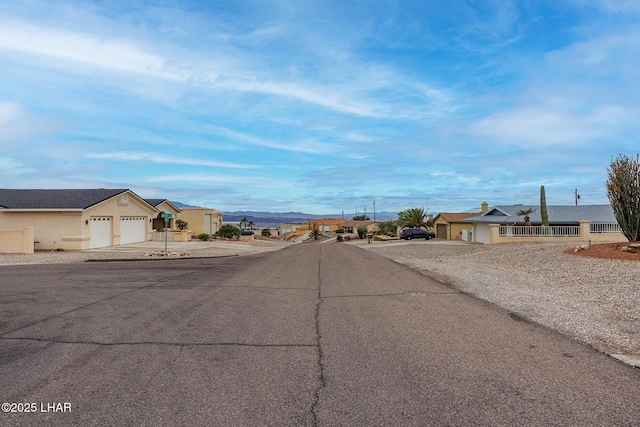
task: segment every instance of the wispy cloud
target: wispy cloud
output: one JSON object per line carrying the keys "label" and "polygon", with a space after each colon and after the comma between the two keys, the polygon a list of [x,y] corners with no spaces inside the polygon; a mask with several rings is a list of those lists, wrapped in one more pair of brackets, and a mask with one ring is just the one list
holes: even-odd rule
{"label": "wispy cloud", "polygon": [[8,50],[40,55],[106,69],[156,77],[164,79],[182,81],[187,79],[189,75],[168,70],[166,59],[156,54],[146,52],[128,41],[111,39],[105,37],[31,25],[18,22],[4,21],[0,23],[0,49]]}
{"label": "wispy cloud", "polygon": [[218,168],[243,169],[255,169],[263,167],[258,165],[223,162],[208,160],[203,160],[183,158],[175,156],[164,156],[155,154],[135,152],[116,152],[114,153],[89,153],[84,156],[90,159],[100,159],[122,161],[145,161],[155,163],[195,166],[202,166]]}

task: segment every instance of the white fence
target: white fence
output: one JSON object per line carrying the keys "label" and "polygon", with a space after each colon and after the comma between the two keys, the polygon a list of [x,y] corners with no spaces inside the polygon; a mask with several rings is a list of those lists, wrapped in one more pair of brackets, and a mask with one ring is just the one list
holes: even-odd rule
{"label": "white fence", "polygon": [[619,224],[615,223],[616,224],[610,223],[591,223],[590,228],[590,233],[622,233],[622,229],[620,228]]}
{"label": "white fence", "polygon": [[580,226],[499,226],[499,236],[502,237],[580,237]]}

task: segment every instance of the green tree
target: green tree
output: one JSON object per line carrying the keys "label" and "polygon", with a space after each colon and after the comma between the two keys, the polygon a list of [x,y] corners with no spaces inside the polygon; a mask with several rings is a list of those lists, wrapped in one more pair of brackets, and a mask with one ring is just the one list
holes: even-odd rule
{"label": "green tree", "polygon": [[378,231],[382,234],[388,234],[393,233],[394,235],[397,231],[397,225],[395,221],[388,221],[381,223],[378,228]]}
{"label": "green tree", "polygon": [[246,216],[241,219],[240,224],[244,227],[242,228],[246,230],[246,226],[248,222],[248,218]]}
{"label": "green tree", "polygon": [[352,220],[357,221],[366,221],[370,220],[370,217],[365,214],[361,215],[357,215],[353,217],[352,216]]}
{"label": "green tree", "polygon": [[612,206],[616,219],[626,238],[630,241],[640,241],[640,154],[634,158],[623,155],[619,155],[616,159],[613,160],[607,170],[608,178],[606,184],[608,196]]}
{"label": "green tree", "polygon": [[188,227],[188,223],[183,220],[179,219],[177,219],[176,222],[176,224],[179,230],[186,230]]}
{"label": "green tree", "polygon": [[357,227],[357,232],[360,239],[364,239],[366,236],[368,231],[366,227],[360,226],[361,227]]}
{"label": "green tree", "polygon": [[398,217],[397,224],[401,227],[422,227],[429,228],[433,226],[432,220],[425,221],[424,219],[426,216],[426,211],[421,208],[411,208],[398,213]]}
{"label": "green tree", "polygon": [[271,237],[272,234],[270,230],[271,229],[265,228],[263,229],[262,230],[261,235],[267,237]]}
{"label": "green tree", "polygon": [[241,229],[232,225],[228,224],[224,224],[217,233],[217,235],[221,237],[232,238],[237,238],[239,237],[241,233]]}
{"label": "green tree", "polygon": [[316,228],[315,228],[311,230],[311,234],[314,238],[314,240],[317,240],[320,233],[320,231]]}
{"label": "green tree", "polygon": [[255,224],[254,223],[251,219],[249,222],[248,220],[248,223],[250,230],[253,230]]}
{"label": "green tree", "polygon": [[531,226],[530,218],[529,215],[536,211],[532,208],[527,208],[529,209],[523,209],[519,210],[516,214],[516,216],[524,216],[525,225],[527,226]]}

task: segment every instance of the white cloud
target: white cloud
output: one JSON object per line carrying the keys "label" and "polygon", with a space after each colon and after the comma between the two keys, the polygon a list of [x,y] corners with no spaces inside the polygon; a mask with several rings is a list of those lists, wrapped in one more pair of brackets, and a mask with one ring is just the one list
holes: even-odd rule
{"label": "white cloud", "polygon": [[22,111],[21,107],[17,104],[9,102],[0,102],[0,130],[6,125],[10,122],[22,115]]}
{"label": "white cloud", "polygon": [[183,81],[187,79],[188,75],[174,71],[168,69],[166,59],[160,56],[142,50],[125,40],[115,40],[97,36],[13,22],[0,22],[0,49],[15,51],[52,57],[116,71],[152,76],[164,79]]}
{"label": "white cloud", "polygon": [[173,182],[189,183],[194,185],[207,186],[215,185],[222,186],[238,186],[250,188],[255,188],[255,187],[271,189],[278,188],[283,190],[294,186],[291,181],[276,178],[269,176],[245,176],[223,175],[197,174],[174,174],[172,175],[166,175],[149,178],[144,180],[144,182],[152,183]]}
{"label": "white cloud", "polygon": [[628,114],[623,109],[613,106],[601,106],[589,112],[580,112],[575,110],[547,105],[536,105],[501,112],[482,118],[471,125],[470,130],[473,135],[484,137],[508,145],[527,147],[549,146],[559,144],[580,144],[591,143],[615,131],[622,118]]}
{"label": "white cloud", "polygon": [[85,155],[86,158],[111,160],[134,161],[148,161],[153,163],[174,164],[196,166],[218,167],[222,168],[243,169],[254,169],[263,167],[258,165],[253,165],[203,160],[191,159],[169,156],[163,156],[149,153],[129,152],[115,152],[113,153],[90,153]]}

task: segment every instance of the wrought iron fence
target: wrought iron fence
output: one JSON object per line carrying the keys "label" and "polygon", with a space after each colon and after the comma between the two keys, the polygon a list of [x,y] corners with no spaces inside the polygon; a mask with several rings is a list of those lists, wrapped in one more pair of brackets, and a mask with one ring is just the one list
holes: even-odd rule
{"label": "wrought iron fence", "polygon": [[580,237],[580,226],[499,226],[499,236],[502,237]]}
{"label": "wrought iron fence", "polygon": [[622,229],[620,228],[619,224],[615,223],[591,223],[590,228],[590,233],[622,233]]}

